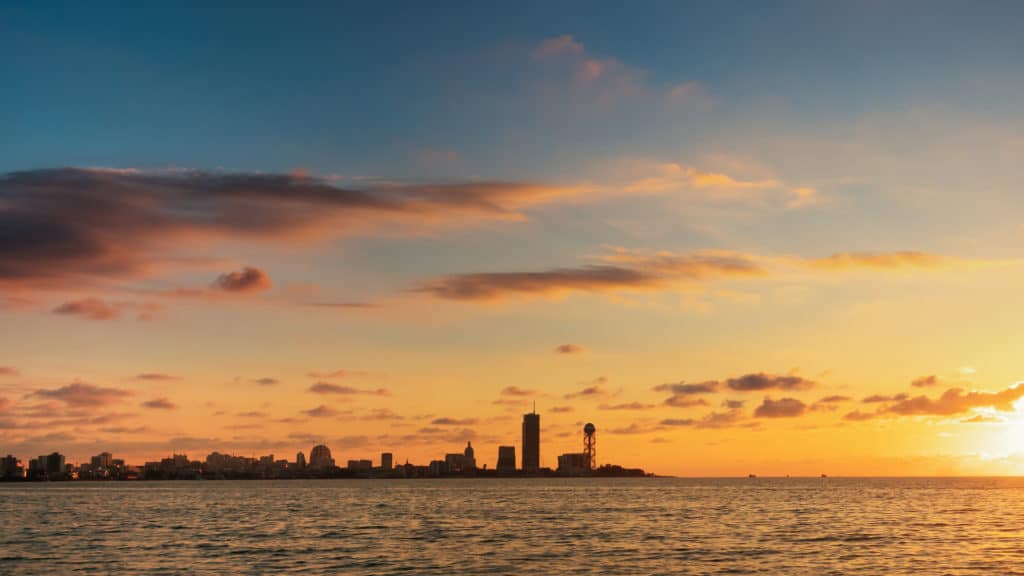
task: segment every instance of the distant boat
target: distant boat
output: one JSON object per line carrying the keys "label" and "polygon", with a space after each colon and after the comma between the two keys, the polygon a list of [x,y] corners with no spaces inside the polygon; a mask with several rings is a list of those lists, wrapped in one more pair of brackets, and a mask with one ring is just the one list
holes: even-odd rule
{"label": "distant boat", "polygon": [[826,478],[828,477],[827,474],[822,473],[821,476],[821,478]]}
{"label": "distant boat", "polygon": [[748,474],[748,478],[757,478],[757,475],[755,474]]}

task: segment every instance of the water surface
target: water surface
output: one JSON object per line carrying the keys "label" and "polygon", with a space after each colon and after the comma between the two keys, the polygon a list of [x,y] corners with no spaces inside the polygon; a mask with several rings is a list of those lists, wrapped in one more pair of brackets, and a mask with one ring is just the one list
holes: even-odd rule
{"label": "water surface", "polygon": [[478,574],[975,574],[1024,574],[1024,479],[595,479],[333,480],[0,484],[0,573],[107,573],[111,572],[177,574],[225,573]]}

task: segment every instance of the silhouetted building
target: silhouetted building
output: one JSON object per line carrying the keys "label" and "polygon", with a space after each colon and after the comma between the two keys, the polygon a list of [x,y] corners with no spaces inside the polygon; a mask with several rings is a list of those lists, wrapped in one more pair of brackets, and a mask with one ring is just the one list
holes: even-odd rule
{"label": "silhouetted building", "polygon": [[108,469],[112,468],[113,457],[111,453],[105,452],[90,458],[90,466],[94,469]]}
{"label": "silhouetted building", "polygon": [[304,453],[300,451],[296,456],[296,464],[297,468],[301,469],[306,467],[306,459]]}
{"label": "silhouetted building", "polygon": [[443,460],[435,460],[430,462],[429,467],[429,475],[435,477],[441,476],[449,472],[449,468],[447,462]]}
{"label": "silhouetted building", "polygon": [[540,467],[540,415],[534,412],[523,415],[522,430],[522,470],[526,473],[535,473],[539,471]]}
{"label": "silhouetted building", "polygon": [[52,480],[63,479],[67,474],[67,469],[64,456],[56,452],[49,455],[40,456],[36,459],[31,461],[29,465],[30,476],[34,478],[47,478]]}
{"label": "silhouetted building", "polygon": [[467,446],[464,451],[461,466],[462,471],[472,471],[476,469],[476,465],[475,452],[471,445],[471,442],[467,441]]}
{"label": "silhouetted building", "polygon": [[360,459],[356,460],[348,460],[347,465],[348,470],[352,471],[363,472],[370,472],[372,469],[372,461],[365,459]]}
{"label": "silhouetted building", "polygon": [[496,469],[498,474],[513,474],[516,470],[516,463],[515,446],[499,446],[498,451],[498,459]]}
{"label": "silhouetted building", "polygon": [[21,461],[12,455],[8,455],[0,459],[0,478],[8,480],[19,479],[24,478],[24,469]]}
{"label": "silhouetted building", "polygon": [[381,468],[386,471],[392,470],[393,466],[393,456],[391,452],[386,452],[381,454]]}
{"label": "silhouetted building", "polygon": [[589,457],[587,453],[569,453],[558,456],[558,466],[557,473],[561,475],[582,475],[590,472]]}
{"label": "silhouetted building", "polygon": [[329,448],[324,445],[317,445],[312,450],[310,455],[309,466],[316,469],[331,468],[335,466],[335,463],[331,455]]}

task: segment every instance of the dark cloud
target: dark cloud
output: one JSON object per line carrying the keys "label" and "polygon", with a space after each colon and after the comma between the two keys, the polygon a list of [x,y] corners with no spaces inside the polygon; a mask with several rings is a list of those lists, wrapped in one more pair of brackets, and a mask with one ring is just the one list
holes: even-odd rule
{"label": "dark cloud", "polygon": [[0,366],[0,377],[5,376],[19,376],[20,372],[15,368],[11,366]]}
{"label": "dark cloud", "polygon": [[782,390],[792,391],[797,390],[807,390],[815,387],[816,383],[798,376],[779,376],[762,373],[754,373],[726,380],[726,386],[730,389],[744,392],[749,391]]}
{"label": "dark cloud", "polygon": [[475,418],[463,418],[463,419],[447,417],[443,417],[432,420],[431,424],[438,426],[457,426],[474,425],[479,421]]}
{"label": "dark cloud", "polygon": [[573,268],[558,268],[541,271],[475,273],[446,276],[422,283],[414,290],[442,299],[469,301],[491,301],[514,295],[535,296],[571,292],[605,292],[625,290],[649,290],[663,288],[675,282],[686,281],[692,282],[739,276],[752,276],[762,274],[763,270],[748,255],[714,252],[699,252],[691,254],[665,255],[653,257],[616,257],[613,264],[597,264]]}
{"label": "dark cloud", "polygon": [[270,377],[263,377],[251,380],[249,382],[262,386],[274,386],[280,383],[278,379]]}
{"label": "dark cloud", "polygon": [[569,413],[574,411],[574,408],[570,406],[552,406],[549,411],[553,413]]}
{"label": "dark cloud", "polygon": [[665,419],[660,421],[660,424],[664,426],[675,427],[687,427],[695,425],[697,421],[691,418],[684,419]]}
{"label": "dark cloud", "polygon": [[389,396],[389,392],[385,389],[381,388],[375,389],[361,389],[346,385],[335,384],[321,381],[314,384],[309,387],[308,391],[318,394],[353,395]]}
{"label": "dark cloud", "polygon": [[338,416],[345,413],[325,405],[320,405],[314,408],[302,411],[303,414],[312,417],[321,418]]}
{"label": "dark cloud", "polygon": [[741,400],[727,400],[722,401],[722,407],[729,409],[740,409],[744,407],[745,401]]}
{"label": "dark cloud", "polygon": [[152,272],[161,251],[168,252],[206,240],[228,238],[277,240],[352,234],[390,224],[431,225],[457,218],[518,218],[518,209],[576,193],[580,190],[523,183],[480,182],[431,185],[382,184],[359,190],[341,188],[326,181],[302,175],[218,173],[182,170],[155,172],[70,168],[12,172],[0,177],[0,282],[45,287],[81,286],[87,280],[132,277]]}
{"label": "dark cloud", "polygon": [[918,388],[929,387],[934,386],[938,384],[938,379],[936,375],[932,375],[921,377],[916,379],[911,382],[911,386]]}
{"label": "dark cloud", "polygon": [[799,400],[794,398],[782,398],[776,401],[767,396],[761,405],[755,409],[754,416],[760,418],[780,418],[797,417],[802,415],[806,412],[807,408],[806,404]]}
{"label": "dark cloud", "polygon": [[215,287],[224,291],[240,293],[248,293],[262,291],[269,289],[272,285],[270,278],[263,270],[253,267],[245,267],[244,269],[220,275],[214,283]]}
{"label": "dark cloud", "polygon": [[269,414],[259,411],[249,411],[245,412],[242,412],[235,414],[240,417],[251,418],[268,418]]}
{"label": "dark cloud", "polygon": [[705,407],[710,405],[708,401],[703,398],[681,395],[674,395],[667,398],[664,402],[665,405],[678,408],[701,407]]}
{"label": "dark cloud", "polygon": [[578,354],[583,352],[584,348],[580,345],[569,343],[558,345],[553,351],[558,354]]}
{"label": "dark cloud", "polygon": [[38,389],[30,395],[39,397],[57,399],[71,406],[82,407],[95,407],[107,405],[124,399],[132,395],[130,391],[113,388],[103,387],[81,382],[75,382],[52,390]]}
{"label": "dark cloud", "polygon": [[177,405],[172,402],[166,397],[162,397],[143,402],[140,406],[153,409],[172,410],[177,409]]}
{"label": "dark cloud", "polygon": [[684,395],[711,394],[717,392],[721,384],[717,381],[706,381],[699,383],[685,383],[683,382],[662,384],[654,387],[653,390],[658,391],[668,391],[675,395]]}

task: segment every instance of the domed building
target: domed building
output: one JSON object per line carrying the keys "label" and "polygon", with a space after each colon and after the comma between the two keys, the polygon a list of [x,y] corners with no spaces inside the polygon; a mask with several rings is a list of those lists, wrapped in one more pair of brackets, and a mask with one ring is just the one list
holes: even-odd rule
{"label": "domed building", "polygon": [[462,470],[472,470],[476,469],[475,452],[471,445],[471,442],[467,442],[467,446],[464,451],[464,454],[462,462]]}
{"label": "domed building", "polygon": [[311,451],[308,465],[312,468],[327,468],[334,467],[335,463],[329,448],[324,445],[316,445]]}

